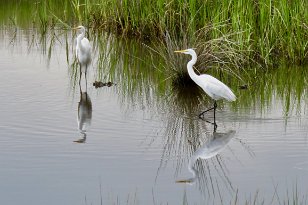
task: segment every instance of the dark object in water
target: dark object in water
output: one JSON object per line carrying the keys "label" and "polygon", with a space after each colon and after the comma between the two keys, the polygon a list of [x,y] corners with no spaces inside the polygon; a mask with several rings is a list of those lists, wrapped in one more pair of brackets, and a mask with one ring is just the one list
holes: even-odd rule
{"label": "dark object in water", "polygon": [[117,85],[114,83],[110,82],[104,83],[99,81],[95,81],[93,84],[93,87],[94,85],[96,89],[97,88],[107,86],[109,87],[113,85]]}
{"label": "dark object in water", "polygon": [[240,84],[239,89],[248,89],[248,85],[246,84],[245,85],[241,85]]}
{"label": "dark object in water", "polygon": [[84,138],[78,139],[72,142],[79,143],[85,143],[86,141],[86,137],[82,137]]}

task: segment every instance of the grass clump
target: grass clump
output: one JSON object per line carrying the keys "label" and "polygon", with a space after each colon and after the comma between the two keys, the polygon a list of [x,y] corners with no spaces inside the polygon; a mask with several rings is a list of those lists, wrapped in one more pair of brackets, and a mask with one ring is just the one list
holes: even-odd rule
{"label": "grass clump", "polygon": [[[252,60],[245,54],[251,51],[245,51],[241,49],[241,45],[232,40],[233,36],[238,34],[234,33],[227,35],[221,34],[221,36],[213,39],[206,40],[211,32],[217,28],[211,25],[197,31],[191,36],[185,35],[179,40],[174,40],[168,32],[164,37],[164,39],[155,44],[148,47],[153,53],[159,55],[162,61],[153,61],[156,68],[165,72],[167,77],[171,79],[175,87],[191,86],[195,84],[190,78],[186,66],[187,62],[191,59],[186,55],[176,53],[173,51],[189,48],[195,48],[198,58],[195,68],[195,72],[201,74],[206,72],[215,73],[215,75],[220,75],[221,78],[222,73],[227,73],[240,79],[239,73],[244,70],[241,66]],[[227,26],[227,24],[220,24],[221,27]],[[215,70],[211,69],[215,67]]]}

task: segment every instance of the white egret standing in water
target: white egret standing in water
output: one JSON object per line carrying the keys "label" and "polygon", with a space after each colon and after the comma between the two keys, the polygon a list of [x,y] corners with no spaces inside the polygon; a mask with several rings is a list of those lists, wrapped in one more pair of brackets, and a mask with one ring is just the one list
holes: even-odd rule
{"label": "white egret standing in water", "polygon": [[197,174],[197,170],[193,167],[195,163],[199,158],[204,160],[209,159],[215,156],[225,149],[225,148],[234,136],[236,132],[234,130],[230,130],[226,133],[218,133],[214,131],[213,134],[210,139],[204,143],[204,145],[196,150],[191,158],[190,158],[188,166],[188,170],[193,174],[193,177],[189,179],[175,181],[178,183],[194,183],[196,179],[197,178],[198,178]]}
{"label": "white egret standing in water", "polygon": [[[85,77],[86,79],[87,70],[89,65],[91,61],[91,46],[89,41],[85,36],[85,27],[81,26],[79,26],[73,29],[76,30],[80,33],[79,34],[77,37],[76,52],[76,56],[78,60],[80,67],[80,78],[81,80],[81,76],[83,72],[85,73]],[[80,82],[80,80],[79,79],[79,84]]]}
{"label": "white egret standing in water", "polygon": [[215,114],[216,108],[217,107],[216,100],[225,99],[229,101],[235,101],[236,97],[229,87],[217,79],[213,77],[210,75],[205,74],[199,75],[196,74],[193,69],[193,65],[197,62],[197,56],[196,52],[192,49],[185,49],[187,50],[182,50],[176,51],[174,52],[188,54],[192,56],[192,58],[188,63],[187,65],[188,73],[191,79],[199,86],[213,99],[214,99],[214,107],[210,108],[203,112],[199,113],[199,118],[201,118],[204,113],[210,110],[214,109],[214,125],[216,126],[215,118]]}

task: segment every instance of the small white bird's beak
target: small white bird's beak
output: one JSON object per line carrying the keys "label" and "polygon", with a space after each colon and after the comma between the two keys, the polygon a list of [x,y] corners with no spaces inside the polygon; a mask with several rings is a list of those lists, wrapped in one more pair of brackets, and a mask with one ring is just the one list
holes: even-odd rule
{"label": "small white bird's beak", "polygon": [[185,50],[178,50],[173,52],[177,53],[183,53],[187,51]]}
{"label": "small white bird's beak", "polygon": [[80,28],[79,27],[76,27],[72,28],[72,30],[76,30]]}

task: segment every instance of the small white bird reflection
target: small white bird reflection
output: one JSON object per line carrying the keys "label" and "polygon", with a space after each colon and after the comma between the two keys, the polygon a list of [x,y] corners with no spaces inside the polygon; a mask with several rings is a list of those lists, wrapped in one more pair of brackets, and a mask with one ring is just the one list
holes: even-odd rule
{"label": "small white bird reflection", "polygon": [[78,128],[80,135],[80,139],[74,141],[74,142],[81,143],[85,143],[86,141],[87,134],[86,133],[89,128],[91,124],[92,116],[92,103],[90,97],[87,93],[88,92],[82,92],[81,88],[80,90],[80,100],[78,104],[78,111],[77,120]]}
{"label": "small white bird reflection", "polygon": [[225,148],[234,136],[236,132],[233,130],[231,130],[226,133],[221,133],[213,132],[213,134],[209,140],[205,142],[205,143],[202,147],[198,148],[190,159],[189,162],[188,166],[188,170],[193,174],[192,178],[182,180],[178,180],[175,182],[180,183],[186,183],[193,184],[198,177],[198,172],[194,167],[195,162],[200,158],[201,159],[209,159],[215,156],[225,149]]}

